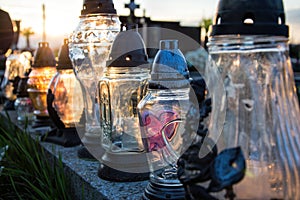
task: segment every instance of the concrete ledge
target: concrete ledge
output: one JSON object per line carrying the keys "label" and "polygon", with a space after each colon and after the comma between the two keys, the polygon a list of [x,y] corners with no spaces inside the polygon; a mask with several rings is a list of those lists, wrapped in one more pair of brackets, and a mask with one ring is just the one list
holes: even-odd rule
{"label": "concrete ledge", "polygon": [[[141,199],[144,189],[147,185],[149,181],[133,182],[128,182],[124,183],[107,181],[100,179],[97,175],[98,168],[99,166],[99,162],[83,160],[77,157],[77,152],[80,146],[67,148],[57,145],[49,143],[41,142],[39,143],[45,150],[48,155],[47,157],[50,161],[54,159],[58,159],[59,154],[61,155],[64,166],[65,173],[71,181],[72,194],[69,195],[76,200],[96,200],[100,199],[117,200],[137,200]],[[9,116],[11,120],[19,130],[24,130],[24,125],[17,123],[17,116],[15,111],[8,111]],[[38,130],[34,129],[29,126],[28,131],[31,135],[33,139],[38,138],[42,133],[47,131],[47,128]],[[1,115],[4,116],[8,120],[6,113],[2,110]]]}

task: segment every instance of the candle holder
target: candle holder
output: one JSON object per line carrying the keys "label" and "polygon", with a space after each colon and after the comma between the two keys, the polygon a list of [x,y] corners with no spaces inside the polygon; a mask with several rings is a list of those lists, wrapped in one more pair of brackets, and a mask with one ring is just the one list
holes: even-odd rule
{"label": "candle holder", "polygon": [[[210,123],[207,134],[201,134],[202,147],[198,149],[198,162],[192,162],[195,170],[193,174],[182,173],[181,179],[185,182],[188,195],[204,199],[299,199],[300,175],[299,149],[300,137],[299,105],[295,91],[295,84],[288,51],[288,27],[285,23],[285,17],[282,0],[245,1],[241,0],[220,0],[212,28],[211,36],[208,43],[209,57],[207,67],[207,77],[206,81],[212,100],[212,112],[210,118]],[[180,162],[183,170],[191,170],[184,162]],[[212,151],[204,151],[207,145]],[[219,96],[223,88],[226,92]],[[220,85],[217,81],[221,81]]]}
{"label": "candle holder", "polygon": [[[160,49],[156,55],[151,70],[151,78],[148,83],[148,90],[146,96],[142,99],[138,105],[138,111],[142,137],[150,169],[150,182],[144,191],[143,199],[184,199],[185,195],[185,191],[183,186],[177,178],[177,160],[178,156],[186,150],[195,136],[192,132],[185,135],[183,135],[184,126],[186,115],[191,105],[190,90],[190,78],[186,60],[179,49],[177,40],[162,40],[160,43]],[[197,118],[197,112],[194,117]]]}
{"label": "candle holder", "polygon": [[31,54],[28,52],[24,52],[22,53],[18,50],[14,50],[12,54],[10,54],[6,60],[6,66],[3,81],[2,79],[1,87],[4,92],[4,95],[7,101],[4,104],[4,109],[7,110],[14,110],[14,103],[17,97],[17,90],[20,79],[25,77],[25,74],[28,73],[31,68],[30,62],[31,60]]}
{"label": "candle holder", "polygon": [[55,75],[56,71],[55,67],[56,63],[53,53],[49,46],[49,42],[40,42],[38,48],[34,57],[34,59],[31,72],[29,74],[29,78],[27,83],[29,88],[27,89],[30,98],[33,103],[34,107],[34,114],[36,118],[32,127],[35,128],[47,126],[51,126],[52,123],[49,116],[47,109],[47,94],[48,86],[50,82],[52,77]]}
{"label": "candle holder", "polygon": [[19,82],[17,90],[17,98],[14,103],[14,106],[17,113],[17,118],[18,122],[26,124],[31,124],[35,119],[35,117],[33,113],[34,111],[33,103],[32,102],[27,91],[27,86],[28,76],[25,75]]}
{"label": "candle holder", "polygon": [[[103,148],[101,146],[101,130],[99,122],[98,89],[98,82],[102,77],[111,46],[116,36],[120,30],[120,22],[115,10],[112,0],[84,0],[79,23],[77,27],[70,37],[69,44],[70,56],[74,69],[76,77],[78,78],[82,86],[82,90],[84,98],[85,118],[85,129],[82,133],[78,132],[81,136],[84,147],[78,151],[78,157],[85,159],[97,158],[99,161],[104,152]],[[97,152],[97,154],[91,155],[90,151]]]}
{"label": "candle holder", "polygon": [[137,30],[130,30],[120,32],[114,41],[107,64],[107,68],[102,79],[100,80],[99,85],[100,113],[100,121],[102,132],[102,147],[106,150],[101,160],[101,164],[98,171],[99,177],[107,180],[116,181],[137,181],[144,180],[149,178],[149,170],[147,161],[142,142],[140,131],[136,106],[145,94],[146,86],[149,75],[150,68],[147,60],[148,58],[143,40]]}
{"label": "candle holder", "polygon": [[84,128],[82,124],[79,124],[83,111],[83,101],[81,89],[81,85],[76,78],[74,73],[73,68],[71,61],[69,57],[68,41],[66,38],[60,50],[56,70],[57,68],[57,72],[50,82],[47,97],[47,109],[50,117],[56,127],[48,133],[42,136],[41,141],[53,143],[66,147],[72,147],[81,144],[81,140],[77,133],[76,128],[80,129]]}

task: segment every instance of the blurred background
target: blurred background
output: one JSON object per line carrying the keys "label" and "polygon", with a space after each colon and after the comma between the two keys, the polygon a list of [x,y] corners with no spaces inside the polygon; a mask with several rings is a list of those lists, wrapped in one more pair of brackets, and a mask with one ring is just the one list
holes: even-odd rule
{"label": "blurred background", "polygon": [[[59,48],[64,38],[68,36],[75,28],[79,20],[80,12],[82,8],[83,0],[70,0],[66,1],[56,0],[32,0],[28,1],[20,0],[0,0],[0,8],[9,13],[12,20],[17,20],[21,21],[20,28],[23,32],[20,36],[18,45],[20,49],[26,47],[26,34],[30,33],[30,30],[35,33],[30,34],[30,42],[33,48],[37,48],[38,42],[42,40],[43,28],[43,12],[42,5],[45,4],[45,29],[47,36],[46,40],[48,41],[53,49]],[[212,19],[216,8],[217,0],[187,0],[183,1],[179,0],[135,0],[134,3],[140,7],[134,10],[135,16],[140,17],[144,16],[149,18],[154,21],[179,21],[181,26],[192,26],[199,27],[203,19]],[[287,23],[290,27],[290,40],[292,44],[300,44],[300,5],[299,0],[284,0],[285,12],[286,10]],[[130,14],[130,10],[124,6],[130,2],[130,0],[115,0],[114,3],[118,14],[122,16],[127,16]]]}

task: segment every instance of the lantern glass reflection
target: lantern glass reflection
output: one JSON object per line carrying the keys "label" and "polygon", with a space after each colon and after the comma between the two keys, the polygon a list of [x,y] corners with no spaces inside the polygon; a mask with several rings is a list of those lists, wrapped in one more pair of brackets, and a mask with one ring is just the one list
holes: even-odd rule
{"label": "lantern glass reflection", "polygon": [[[99,118],[98,83],[102,77],[111,46],[116,36],[120,30],[120,22],[113,4],[111,0],[94,0],[90,1],[84,0],[83,9],[82,9],[79,23],[69,38],[69,53],[74,69],[75,74],[82,86],[82,91],[84,99],[85,121],[85,129],[84,136],[82,140],[86,147],[90,147],[89,150],[93,148],[98,152],[95,156],[98,160],[102,156],[103,150],[100,144],[101,131],[100,127]],[[82,158],[88,153],[84,149]],[[98,6],[100,4],[103,6]]]}
{"label": "lantern glass reflection", "polygon": [[16,98],[16,92],[18,84],[19,79],[24,77],[26,72],[27,73],[28,73],[31,67],[30,63],[31,59],[31,53],[29,52],[25,52],[21,53],[20,51],[16,50],[14,50],[12,54],[8,56],[7,60],[6,61],[6,66],[5,71],[4,78],[1,84],[1,88],[4,89],[5,93],[4,92],[5,96],[8,100],[15,100]]}
{"label": "lantern glass reflection", "polygon": [[[232,182],[232,195],[239,199],[300,199],[300,193],[298,189],[300,185],[300,153],[299,149],[300,137],[299,105],[295,90],[294,76],[291,66],[288,50],[288,27],[284,24],[280,24],[272,17],[283,12],[283,5],[282,0],[270,1],[253,1],[246,7],[244,1],[235,0],[220,0],[217,15],[228,22],[213,25],[213,33],[208,43],[209,57],[207,69],[207,83],[212,99],[212,112],[208,137],[212,138],[220,151],[239,148],[245,160],[245,169],[235,164],[239,162],[235,160],[225,166],[229,169],[226,183],[221,175],[221,165],[215,161],[213,170],[211,187],[208,189],[213,192],[219,192],[218,198],[224,197],[223,189],[228,189],[228,183]],[[245,23],[237,24],[233,16],[242,16],[249,8],[260,11],[253,13],[253,18],[257,19],[254,24],[246,28]],[[216,98],[217,90],[224,87],[226,92],[222,98]],[[213,71],[217,73],[222,84],[216,86],[216,78],[211,76]],[[245,170],[243,179],[235,182]],[[221,115],[225,115],[224,121],[219,119]],[[215,109],[218,104],[224,109]],[[225,29],[234,25],[235,29]],[[265,11],[262,19],[261,13]],[[284,14],[279,18],[284,19]],[[217,183],[216,181],[222,179]]]}
{"label": "lantern glass reflection", "polygon": [[[299,158],[297,145],[299,145],[299,137],[290,135],[292,132],[299,133],[300,129],[299,124],[299,118],[294,116],[299,116],[299,108],[296,96],[293,90],[292,74],[289,74],[289,61],[286,55],[287,46],[282,38],[273,39],[261,37],[253,37],[253,39],[262,43],[261,45],[252,46],[257,50],[244,50],[239,53],[232,50],[221,47],[223,51],[218,51],[219,47],[226,43],[232,44],[239,41],[247,41],[249,37],[230,38],[229,40],[215,37],[211,42],[209,47],[211,57],[209,63],[212,67],[223,66],[221,75],[227,93],[226,98],[227,106],[225,106],[226,112],[226,126],[223,127],[223,133],[219,139],[217,144],[219,149],[224,149],[239,146],[242,148],[246,160],[247,172],[243,181],[235,186],[236,195],[242,199],[263,199],[282,198],[286,196],[294,197],[297,193],[294,189],[299,183],[298,171],[300,164],[296,162]],[[217,132],[213,128],[210,135],[214,138],[218,138]],[[212,112],[212,117],[216,119],[218,112]],[[284,143],[285,150],[281,149]],[[285,169],[282,166],[290,166]],[[260,48],[264,49],[262,52]],[[273,41],[273,43],[267,41]]]}
{"label": "lantern glass reflection", "polygon": [[49,88],[54,96],[53,106],[61,120],[64,124],[66,128],[75,127],[75,124],[79,123],[83,110],[83,100],[82,96],[81,87],[78,81],[75,76],[73,69],[60,69],[53,78],[50,83]]}
{"label": "lantern glass reflection", "polygon": [[91,14],[89,15],[85,15],[80,17],[80,22],[76,29],[71,36],[70,41],[70,55],[71,59],[74,63],[74,69],[77,76],[80,79],[88,86],[96,78],[102,78],[103,72],[106,65],[106,61],[109,54],[112,43],[119,32],[120,28],[120,22],[118,16],[114,15],[109,15]]}
{"label": "lantern glass reflection", "polygon": [[144,42],[139,33],[135,30],[129,30],[120,32],[113,43],[109,58],[107,62],[108,64],[104,76],[100,81],[99,86],[100,110],[102,134],[102,144],[105,149],[111,153],[124,152],[142,152],[143,150],[140,134],[137,110],[136,106],[145,94],[147,81],[149,78],[149,73],[148,58]]}
{"label": "lantern glass reflection", "polygon": [[190,94],[189,73],[186,61],[182,53],[178,47],[178,40],[162,40],[160,43],[160,49],[156,55],[151,70],[151,78],[148,83],[149,84],[146,96],[138,104],[138,111],[141,133],[151,173],[150,176],[150,182],[144,192],[146,199],[184,199],[184,189],[177,176],[177,159],[187,148],[193,140],[194,134],[190,133],[184,134],[184,127],[186,115],[191,105],[190,98]]}
{"label": "lantern glass reflection", "polygon": [[49,46],[48,42],[40,42],[33,61],[32,69],[28,77],[29,77],[28,82],[27,80],[28,88],[27,90],[32,101],[35,109],[34,114],[39,117],[49,117],[47,109],[47,92],[49,84],[52,78],[56,72],[56,67],[55,69],[56,62],[52,51]]}
{"label": "lantern glass reflection", "polygon": [[103,79],[100,83],[100,94],[101,126],[103,131],[102,144],[107,150],[114,152],[127,151],[134,152],[139,152],[143,151],[142,143],[140,135],[139,124],[137,114],[136,106],[143,96],[143,95],[148,77],[149,69],[146,67],[109,67]]}
{"label": "lantern glass reflection", "polygon": [[100,121],[102,134],[101,141],[102,147],[106,150],[101,159],[102,166],[98,170],[99,177],[107,180],[118,181],[135,181],[149,179],[148,167],[141,138],[138,118],[136,106],[145,94],[146,85],[149,77],[149,71],[148,58],[144,42],[139,33],[135,30],[121,31],[114,41],[107,63],[107,67],[103,77],[99,83],[100,117]]}
{"label": "lantern glass reflection", "polygon": [[35,115],[44,116],[48,116],[47,107],[47,95],[48,85],[50,81],[55,74],[56,72],[56,68],[54,67],[45,67],[41,68],[32,68],[32,70],[30,74],[29,75],[29,79],[27,83],[28,85],[28,90],[27,90],[32,101],[35,109],[34,113]]}
{"label": "lantern glass reflection", "polygon": [[19,82],[17,92],[17,98],[15,101],[14,106],[17,113],[17,118],[19,122],[32,122],[34,119],[35,118],[33,113],[34,111],[33,103],[29,97],[27,90],[27,85],[28,77],[23,77]]}

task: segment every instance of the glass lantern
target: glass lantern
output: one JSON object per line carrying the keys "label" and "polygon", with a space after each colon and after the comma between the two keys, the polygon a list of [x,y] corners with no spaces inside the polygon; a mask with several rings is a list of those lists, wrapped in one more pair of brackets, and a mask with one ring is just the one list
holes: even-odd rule
{"label": "glass lantern", "polygon": [[144,96],[150,69],[148,63],[148,58],[144,43],[139,33],[135,30],[129,30],[120,32],[114,42],[109,56],[108,65],[103,77],[99,83],[100,116],[100,120],[102,132],[102,146],[106,151],[101,160],[102,165],[97,174],[102,178],[107,180],[128,181],[135,181],[149,179],[148,166],[142,142],[141,137],[137,112],[137,104]]}
{"label": "glass lantern", "polygon": [[[86,119],[85,129],[82,140],[85,147],[78,152],[79,157],[95,157],[96,159],[100,159],[104,152],[100,144],[101,131],[99,121],[98,90],[98,81],[102,78],[111,46],[116,36],[120,30],[120,22],[115,10],[112,0],[84,0],[79,23],[77,27],[70,37],[69,43],[70,57],[74,68],[75,74],[81,83],[83,90],[85,113],[85,121]],[[86,148],[93,152],[99,152],[91,156],[86,150]]]}
{"label": "glass lantern", "polygon": [[35,123],[32,127],[45,126],[50,126],[49,115],[47,109],[47,94],[48,86],[52,78],[56,72],[56,66],[55,68],[56,62],[53,53],[49,46],[49,43],[45,42],[40,42],[33,61],[32,70],[29,75],[28,83],[28,90],[29,96],[33,103],[35,109],[34,114],[36,117]]}
{"label": "glass lantern", "polygon": [[186,150],[195,136],[192,134],[183,135],[185,119],[187,112],[191,106],[190,99],[190,82],[189,73],[186,61],[183,55],[179,49],[177,40],[162,40],[160,43],[160,49],[155,57],[151,72],[151,78],[148,83],[148,88],[146,96],[142,99],[138,105],[138,111],[142,137],[150,169],[150,182],[145,190],[144,199],[184,199],[185,194],[183,186],[177,178],[177,157]]}
{"label": "glass lantern", "polygon": [[17,92],[17,98],[14,103],[14,106],[17,113],[17,118],[18,122],[26,124],[31,124],[35,119],[35,117],[33,113],[34,111],[33,103],[32,102],[27,91],[27,85],[28,77],[26,76],[22,78],[21,78],[18,85]]}
{"label": "glass lantern", "polygon": [[[22,53],[18,50],[14,50],[12,54],[9,55],[6,61],[6,66],[3,81],[2,79],[1,87],[4,91],[4,95],[9,102],[14,102],[18,96],[16,95],[18,84],[20,80],[20,79],[25,77],[25,73],[28,73],[31,68],[31,53],[29,52],[24,52]],[[8,109],[13,109],[13,107],[11,106],[7,106],[9,105],[6,101],[6,106],[4,106]]]}
{"label": "glass lantern", "polygon": [[[207,162],[210,174],[210,181],[200,184],[196,179],[190,187],[197,187],[203,185],[201,190],[211,194],[210,199],[300,199],[300,153],[299,149],[300,141],[300,117],[298,101],[295,91],[295,82],[288,50],[288,28],[285,24],[285,18],[282,0],[255,0],[251,1],[235,0],[220,0],[212,29],[211,36],[208,43],[209,57],[207,68],[206,80],[212,99],[212,110],[210,121],[209,132],[205,139],[213,140],[220,153],[212,162]],[[222,98],[216,98],[219,88],[224,88],[226,92]],[[216,72],[219,76],[221,84],[217,85],[215,77],[212,72]],[[201,199],[200,192],[195,192]],[[216,105],[220,105],[219,109],[215,109]],[[224,120],[219,116],[225,116]]]}
{"label": "glass lantern", "polygon": [[82,129],[83,125],[80,122],[83,112],[83,100],[82,95],[81,86],[74,73],[73,68],[71,61],[69,57],[68,41],[66,38],[60,50],[56,70],[57,68],[57,72],[51,80],[49,85],[47,97],[47,109],[50,117],[54,124],[55,124],[56,128],[45,135],[42,138],[43,141],[58,144],[67,147],[77,146],[77,145],[81,144],[81,141],[76,130],[76,125],[78,129]]}

